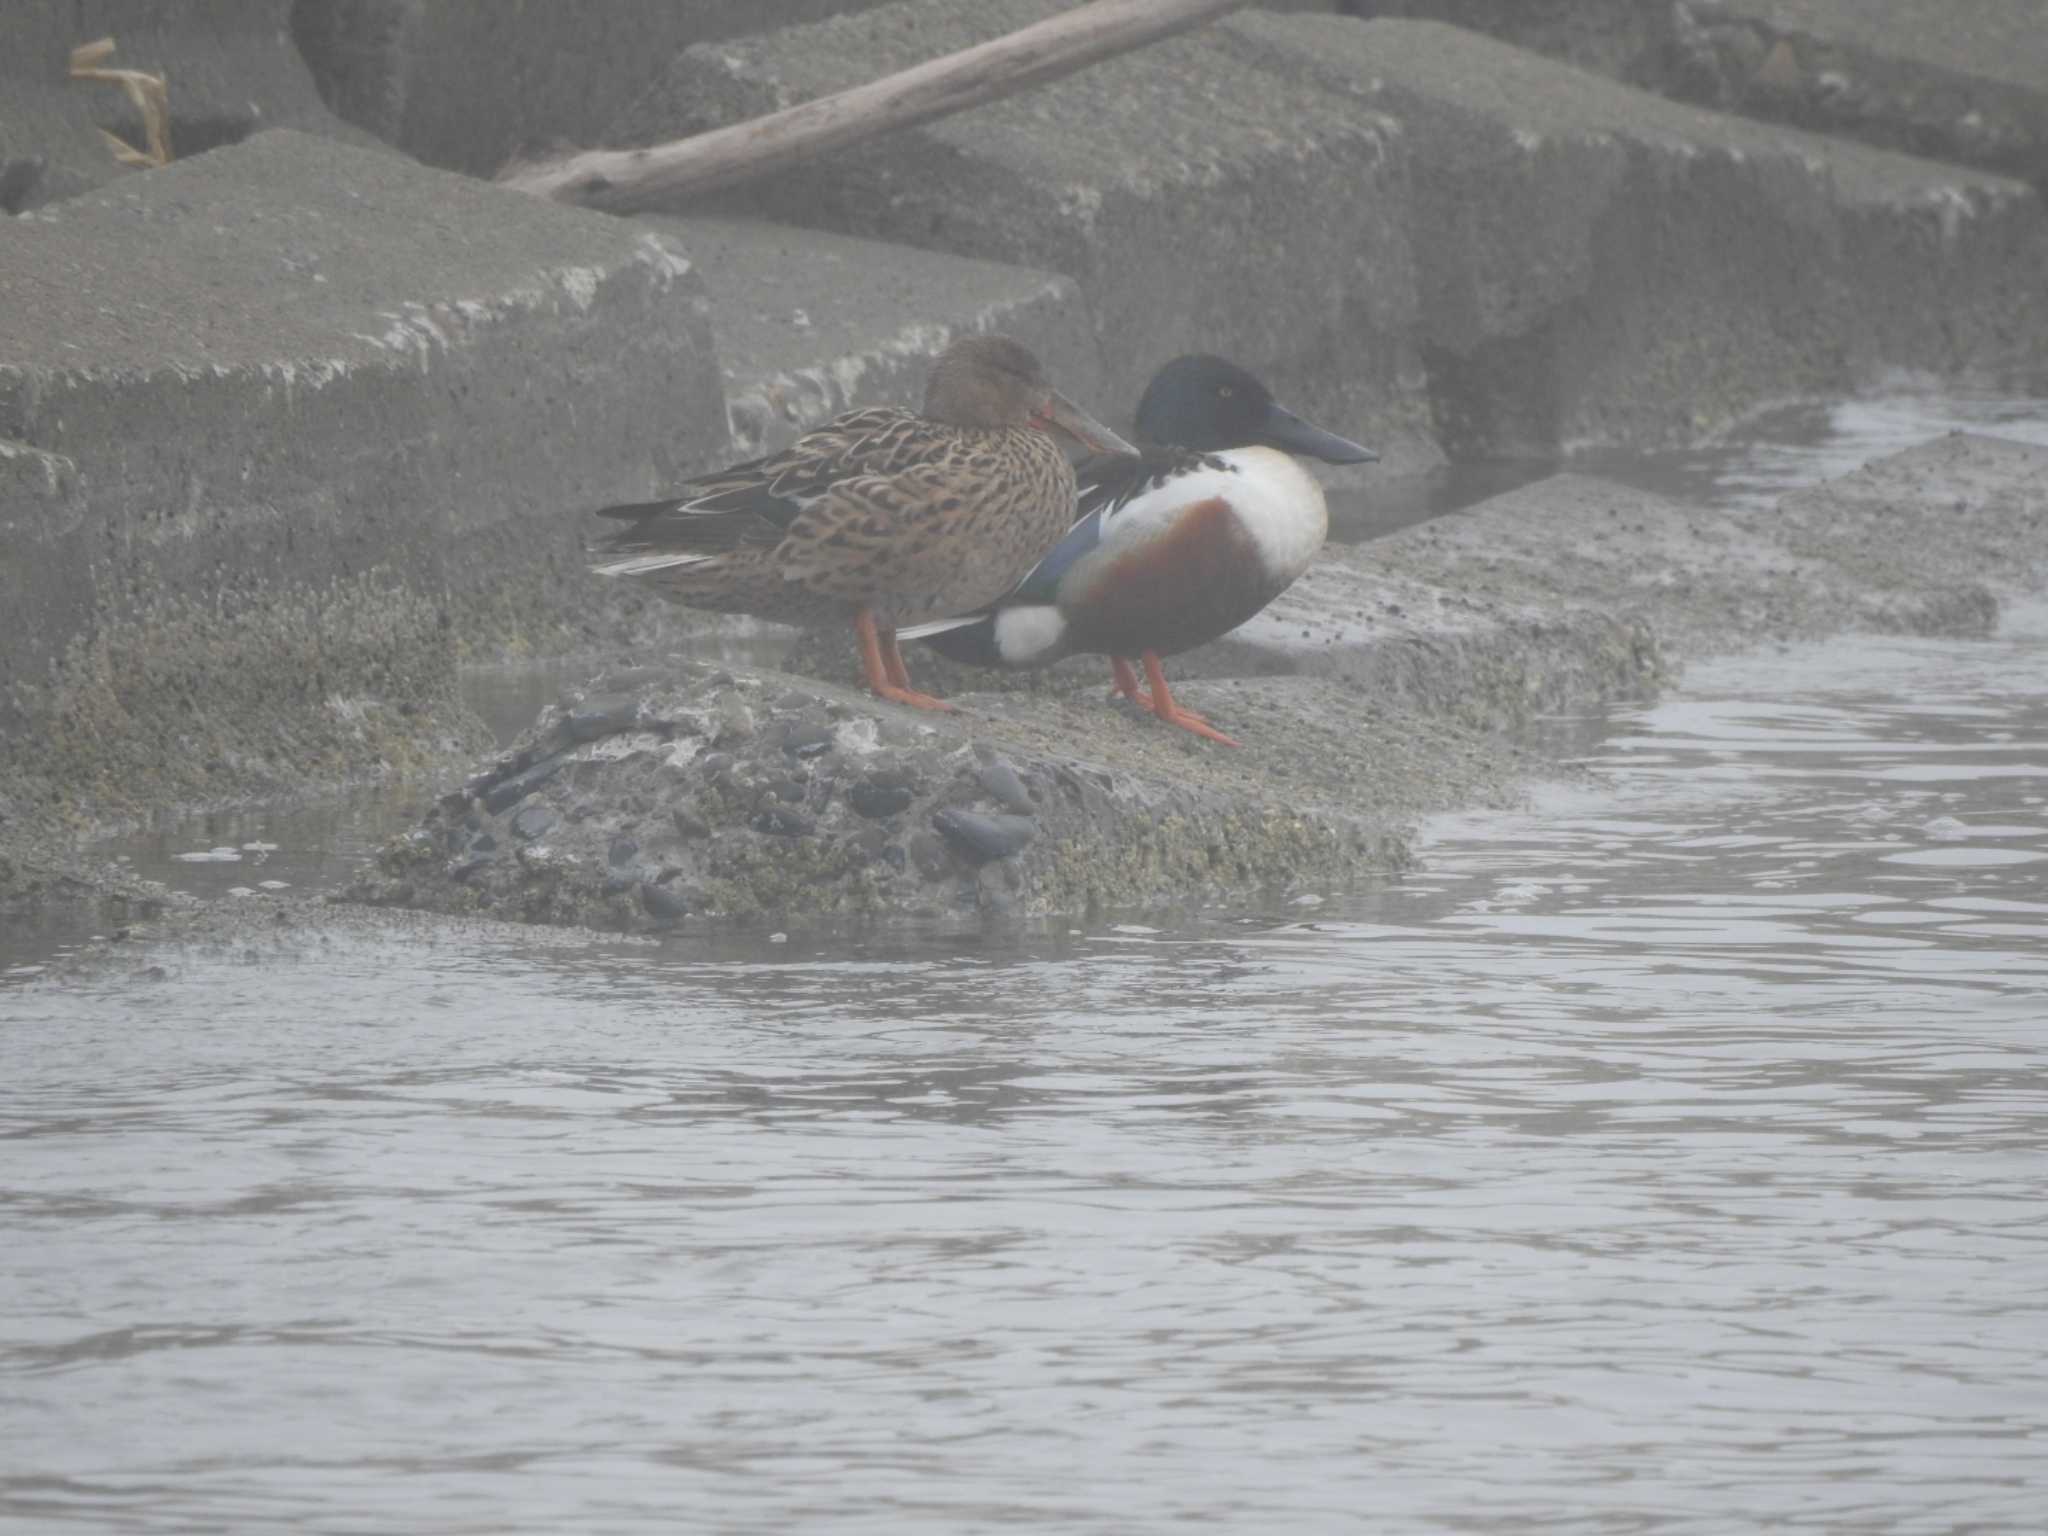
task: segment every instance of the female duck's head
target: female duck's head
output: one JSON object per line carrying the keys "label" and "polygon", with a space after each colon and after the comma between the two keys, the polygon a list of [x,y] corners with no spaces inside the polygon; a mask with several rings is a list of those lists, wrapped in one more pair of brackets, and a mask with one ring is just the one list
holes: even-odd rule
{"label": "female duck's head", "polygon": [[1005,336],[964,336],[952,341],[933,363],[928,378],[923,415],[954,426],[986,429],[1031,428],[1062,431],[1089,449],[1103,453],[1133,453],[1131,446],[1078,408],[1049,383],[1037,358],[1023,345]]}
{"label": "female duck's head", "polygon": [[1260,445],[1337,464],[1372,462],[1380,457],[1372,450],[1317,427],[1279,405],[1263,382],[1240,366],[1211,354],[1181,356],[1161,367],[1147,387],[1135,423],[1141,440],[1211,453]]}

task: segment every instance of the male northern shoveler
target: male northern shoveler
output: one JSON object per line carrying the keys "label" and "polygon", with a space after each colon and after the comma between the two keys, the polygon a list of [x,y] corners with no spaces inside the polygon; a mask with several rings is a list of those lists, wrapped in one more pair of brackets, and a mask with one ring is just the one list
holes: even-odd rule
{"label": "male northern shoveler", "polygon": [[[1216,356],[1180,356],[1159,370],[1145,392],[1136,418],[1143,451],[1087,462],[1080,471],[1077,522],[1014,589],[983,613],[906,629],[958,662],[1009,667],[1041,666],[1071,654],[1107,654],[1112,662],[1116,690],[1163,720],[1228,746],[1238,744],[1172,698],[1159,659],[1213,640],[1252,617],[1302,574],[1326,539],[1328,517],[1323,490],[1289,454],[1303,454],[1336,464],[1374,461],[1375,452],[1315,426],[1277,404],[1264,384],[1244,369]],[[1151,691],[1140,686],[1132,659],[1141,662]]]}
{"label": "male northern shoveler", "polygon": [[933,363],[922,414],[887,406],[842,414],[780,452],[690,482],[670,499],[604,508],[597,514],[631,522],[602,546],[611,557],[593,566],[597,574],[646,578],[671,598],[695,606],[807,625],[851,618],[859,637],[866,683],[883,699],[930,710],[954,707],[911,688],[897,640],[898,625],[976,610],[1002,596],[1060,536],[1074,518],[1075,473],[1049,432],[1056,427],[1099,453],[1135,451],[1052,388],[1033,354],[1009,337],[989,336],[955,339]]}

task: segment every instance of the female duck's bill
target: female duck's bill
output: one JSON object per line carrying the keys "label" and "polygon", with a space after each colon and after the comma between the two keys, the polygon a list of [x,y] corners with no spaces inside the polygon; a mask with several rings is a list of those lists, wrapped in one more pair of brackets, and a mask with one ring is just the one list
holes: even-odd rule
{"label": "female duck's bill", "polygon": [[898,643],[897,623],[979,608],[1009,589],[1071,521],[1077,482],[1066,456],[1048,435],[1058,429],[1096,452],[1129,453],[1132,448],[1050,386],[1035,356],[1008,337],[957,339],[934,361],[922,415],[887,406],[847,413],[779,452],[688,483],[669,499],[605,508],[598,514],[630,524],[608,540],[597,573],[647,579],[678,602],[798,624],[850,618],[858,635],[865,682],[881,698],[923,709],[953,708],[912,688]]}
{"label": "female duck's bill", "polygon": [[[1042,665],[1074,653],[1109,655],[1117,691],[1170,724],[1228,745],[1238,744],[1172,698],[1159,659],[1218,638],[1262,609],[1306,569],[1327,536],[1327,511],[1320,485],[1289,456],[1298,454],[1334,463],[1370,463],[1379,455],[1287,411],[1255,376],[1224,359],[1206,355],[1177,358],[1158,371],[1141,400],[1136,421],[1148,446],[1136,454],[1091,461],[1080,472],[1076,523],[1013,590],[986,611],[905,630],[960,662],[1013,667]],[[1143,667],[1150,690],[1139,684],[1134,660]]]}

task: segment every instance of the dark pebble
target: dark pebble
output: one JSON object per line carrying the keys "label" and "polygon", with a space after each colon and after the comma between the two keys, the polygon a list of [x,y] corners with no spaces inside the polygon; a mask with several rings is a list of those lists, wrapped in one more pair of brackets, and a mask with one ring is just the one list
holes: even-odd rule
{"label": "dark pebble", "polygon": [[562,768],[566,760],[566,753],[558,753],[495,785],[482,796],[484,809],[491,814],[499,814],[543,784]]}
{"label": "dark pebble", "polygon": [[847,793],[847,801],[857,814],[870,819],[881,819],[899,814],[910,806],[914,797],[910,788],[898,785],[884,785],[868,779],[852,786]]}
{"label": "dark pebble", "polygon": [[834,728],[828,725],[812,725],[794,730],[782,744],[783,751],[800,758],[816,757],[830,750],[835,738]]}
{"label": "dark pebble", "polygon": [[686,915],[687,906],[681,894],[661,885],[642,882],[639,888],[639,900],[644,912],[659,922],[675,922]]}
{"label": "dark pebble", "polygon": [[921,774],[913,767],[905,765],[875,767],[866,774],[868,782],[881,788],[902,788],[914,792],[922,788],[923,780]]}
{"label": "dark pebble", "polygon": [[721,751],[714,751],[703,755],[698,761],[698,766],[702,774],[709,778],[715,778],[726,773],[732,768],[734,761],[732,754]]}
{"label": "dark pebble", "polygon": [[755,831],[770,835],[797,837],[812,835],[816,827],[810,818],[781,805],[773,805],[757,813],[749,823]]}
{"label": "dark pebble", "polygon": [[609,847],[607,860],[610,865],[617,866],[629,865],[635,860],[640,851],[638,842],[631,837],[621,836],[613,839]]}
{"label": "dark pebble", "polygon": [[458,882],[465,882],[490,865],[493,861],[489,855],[476,855],[451,865],[448,871],[449,879]]}
{"label": "dark pebble", "polygon": [[544,806],[537,805],[524,808],[512,819],[511,828],[515,836],[529,842],[540,838],[558,824],[560,818],[554,811]]}
{"label": "dark pebble", "polygon": [[586,742],[617,733],[635,724],[638,718],[639,702],[636,696],[615,694],[590,698],[568,711],[563,720],[561,729],[568,738],[576,742]]}
{"label": "dark pebble", "polygon": [[764,793],[771,793],[787,804],[801,804],[806,797],[807,787],[802,781],[794,779],[781,779],[773,782],[765,787]]}
{"label": "dark pebble", "polygon": [[498,840],[490,831],[485,831],[478,834],[470,844],[470,851],[475,854],[495,852],[499,845]]}
{"label": "dark pebble", "polygon": [[709,837],[711,830],[709,823],[688,809],[676,806],[670,811],[671,820],[679,834],[686,838],[700,838]]}
{"label": "dark pebble", "polygon": [[978,864],[1010,856],[1031,842],[1036,833],[1036,823],[1028,817],[1000,814],[986,814],[949,808],[935,813],[932,824],[970,861]]}
{"label": "dark pebble", "polygon": [[980,786],[989,796],[1010,811],[1027,817],[1033,814],[1035,807],[1028,790],[1013,766],[1003,759],[998,758],[985,765],[976,776]]}

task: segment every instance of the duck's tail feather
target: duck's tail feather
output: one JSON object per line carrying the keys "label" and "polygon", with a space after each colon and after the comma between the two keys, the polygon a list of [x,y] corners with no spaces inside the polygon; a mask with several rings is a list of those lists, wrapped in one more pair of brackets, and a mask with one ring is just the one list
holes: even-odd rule
{"label": "duck's tail feather", "polygon": [[697,565],[720,558],[718,552],[670,552],[642,553],[615,560],[592,564],[589,568],[593,574],[610,577],[632,576]]}
{"label": "duck's tail feather", "polygon": [[990,610],[982,610],[959,616],[902,627],[895,632],[899,640],[922,640],[937,635],[988,622],[992,617]]}
{"label": "duck's tail feather", "polygon": [[1017,604],[961,618],[900,629],[899,638],[924,640],[936,651],[957,663],[995,668],[1026,668],[1053,662],[1065,655],[1066,622],[1057,607],[1047,604]]}

